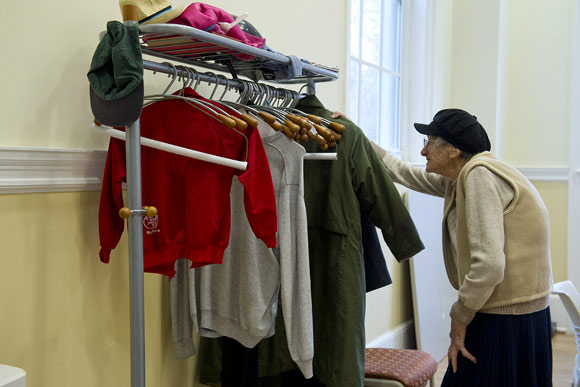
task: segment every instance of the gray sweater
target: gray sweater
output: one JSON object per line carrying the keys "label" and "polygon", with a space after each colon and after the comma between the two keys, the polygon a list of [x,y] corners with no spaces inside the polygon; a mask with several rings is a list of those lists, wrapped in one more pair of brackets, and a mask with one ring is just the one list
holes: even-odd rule
{"label": "gray sweater", "polygon": [[242,185],[234,178],[230,195],[232,224],[229,243],[221,265],[209,265],[183,273],[186,262],[177,262],[178,275],[171,282],[172,317],[177,357],[183,357],[195,354],[192,331],[206,337],[226,336],[234,339],[250,349],[261,340],[274,334],[274,326],[280,296],[290,354],[306,378],[312,377],[313,341],[312,314],[306,212],[303,196],[303,164],[304,148],[280,133],[275,132],[263,140],[270,167],[277,201],[278,245],[275,249],[270,249],[260,240],[256,238],[251,230],[244,211]]}

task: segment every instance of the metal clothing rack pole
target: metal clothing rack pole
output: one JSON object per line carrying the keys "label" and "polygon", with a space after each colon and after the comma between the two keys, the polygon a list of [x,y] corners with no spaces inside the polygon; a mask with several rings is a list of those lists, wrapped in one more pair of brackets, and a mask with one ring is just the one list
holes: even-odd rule
{"label": "metal clothing rack pole", "polygon": [[[130,214],[128,220],[129,250],[130,324],[131,356],[131,387],[145,387],[145,348],[144,283],[143,240],[142,220],[141,167],[140,119],[125,127],[126,140],[127,197]],[[134,25],[138,19],[137,7],[132,5],[122,8],[123,18],[125,25]]]}
{"label": "metal clothing rack pole", "polygon": [[141,163],[140,140],[140,121],[138,120],[132,124],[126,127],[126,150],[128,206],[131,210],[131,215],[128,220],[129,245],[130,297],[130,327],[131,349],[131,387],[145,387],[145,338],[144,315],[144,276],[143,247],[142,214],[134,210],[142,208],[141,188]]}

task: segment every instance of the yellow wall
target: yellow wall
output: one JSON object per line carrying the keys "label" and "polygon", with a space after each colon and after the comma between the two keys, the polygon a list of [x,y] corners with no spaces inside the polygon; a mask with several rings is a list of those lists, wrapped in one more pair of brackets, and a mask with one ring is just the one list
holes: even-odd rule
{"label": "yellow wall", "polygon": [[395,328],[413,318],[413,311],[412,294],[410,276],[409,261],[398,263],[389,251],[381,236],[379,230],[379,237],[381,241],[387,262],[387,266],[393,282],[391,285],[367,293],[366,299],[367,305],[365,330],[367,343],[383,335],[390,330]]}
{"label": "yellow wall", "polygon": [[505,16],[508,20],[501,37],[506,43],[502,56],[504,61],[500,65],[505,73],[502,91],[498,96],[498,103],[502,104],[503,114],[498,123],[504,145],[501,156],[505,161],[518,166],[567,166],[569,162],[570,96],[573,32],[574,0],[548,2],[541,0],[513,0],[506,3]]}
{"label": "yellow wall", "polygon": [[538,190],[548,209],[550,218],[550,247],[554,282],[563,281],[567,279],[567,237],[568,215],[568,182],[535,182],[534,184]]}
{"label": "yellow wall", "polygon": [[[99,242],[96,228],[99,192],[14,195],[0,195],[1,223],[0,243],[3,247],[0,280],[0,363],[20,367],[27,371],[27,386],[57,387],[68,386],[130,386],[129,283],[126,234],[107,265],[100,262],[98,256]],[[175,361],[171,334],[168,280],[147,273],[145,277],[146,345],[146,378],[149,386],[187,386],[193,379],[194,365],[192,361]]]}
{"label": "yellow wall", "polygon": [[[463,107],[476,115],[490,134],[492,154],[518,168],[562,168],[565,172],[569,162],[570,115],[570,92],[575,0],[551,2],[540,0],[519,0],[482,2],[475,0],[452,0],[453,8],[450,18],[452,23],[451,67],[446,77],[449,85],[448,106]],[[567,222],[568,184],[557,181],[535,182],[550,212],[552,260],[555,281],[567,279]],[[484,15],[473,19],[473,15]]]}

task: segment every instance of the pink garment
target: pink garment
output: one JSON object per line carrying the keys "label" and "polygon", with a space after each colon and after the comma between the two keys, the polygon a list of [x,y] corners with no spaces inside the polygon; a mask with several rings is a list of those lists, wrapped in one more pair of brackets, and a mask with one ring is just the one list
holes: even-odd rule
{"label": "pink garment", "polygon": [[[202,3],[192,3],[186,8],[180,16],[170,21],[169,23],[189,26],[198,29],[231,37],[251,46],[258,48],[262,48],[265,43],[265,39],[254,36],[245,32],[237,25],[230,29],[227,33],[223,31],[217,23],[222,22],[230,23],[235,20],[230,14],[219,8]],[[237,57],[243,60],[251,60],[255,57],[247,54],[236,54]]]}

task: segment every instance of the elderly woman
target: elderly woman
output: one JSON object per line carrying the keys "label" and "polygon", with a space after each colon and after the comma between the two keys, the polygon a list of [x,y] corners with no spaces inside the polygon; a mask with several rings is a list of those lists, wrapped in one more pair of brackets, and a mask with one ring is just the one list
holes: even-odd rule
{"label": "elderly woman", "polygon": [[458,291],[458,298],[451,308],[450,346],[448,352],[449,365],[442,386],[551,386],[552,360],[549,298],[552,282],[549,242],[548,212],[540,196],[529,180],[513,167],[495,158],[490,152],[491,146],[486,132],[475,116],[461,109],[446,109],[437,113],[430,124],[415,124],[416,131],[427,136],[421,153],[426,159],[426,168],[415,168],[394,157],[375,144],[374,148],[395,181],[413,190],[445,198],[442,228],[444,262],[449,280]]}

